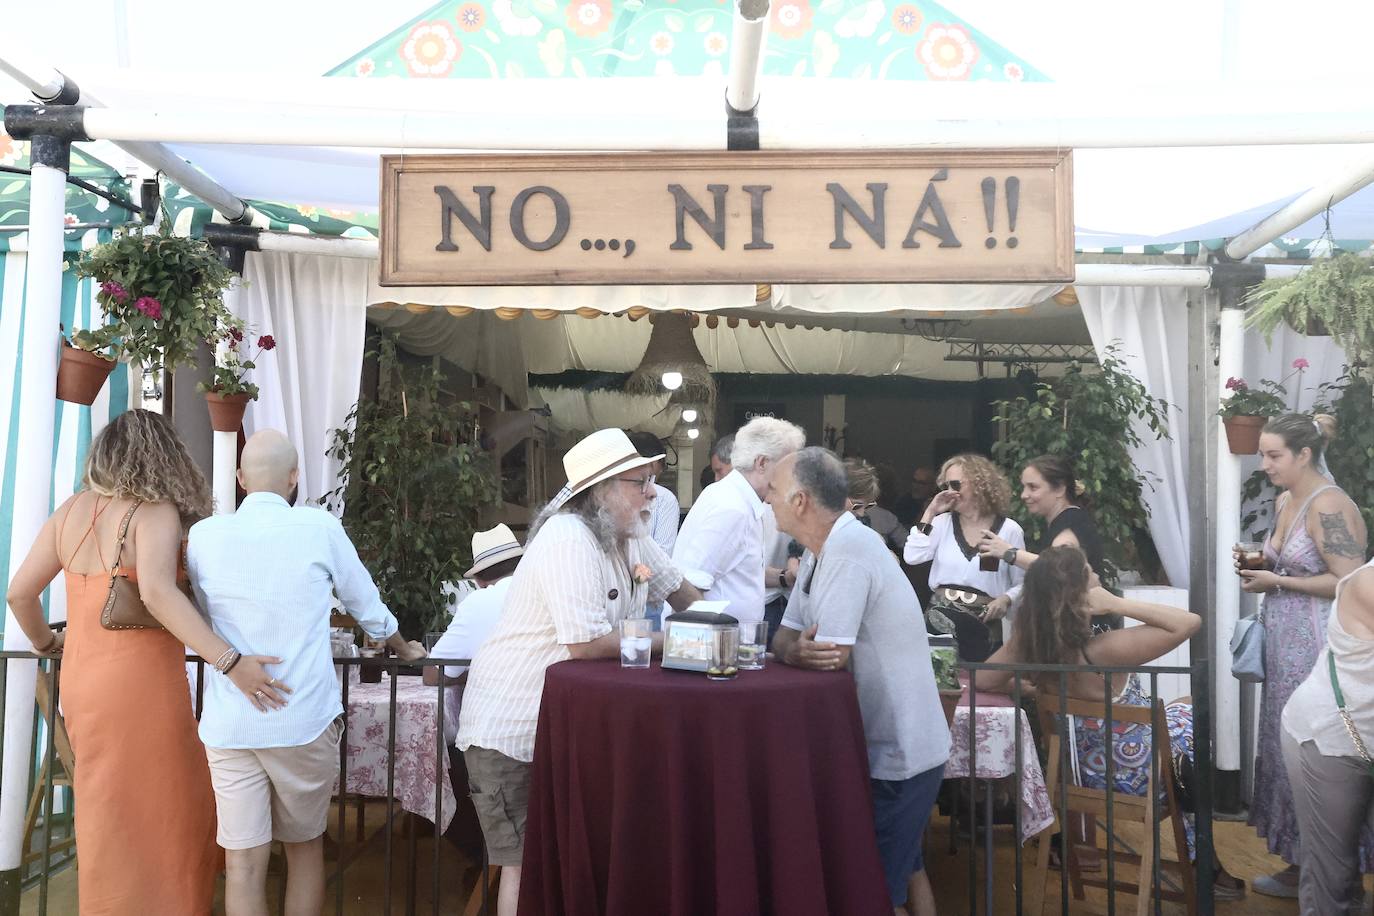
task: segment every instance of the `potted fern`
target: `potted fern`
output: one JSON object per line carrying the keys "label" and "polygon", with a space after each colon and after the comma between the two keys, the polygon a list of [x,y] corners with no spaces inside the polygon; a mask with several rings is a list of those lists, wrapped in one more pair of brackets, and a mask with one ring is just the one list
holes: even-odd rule
{"label": "potted fern", "polygon": [[1252,455],[1257,453],[1262,428],[1270,417],[1286,412],[1286,391],[1280,384],[1267,380],[1261,380],[1258,388],[1251,388],[1242,378],[1230,377],[1225,386],[1232,394],[1222,403],[1217,415],[1222,418],[1231,454]]}
{"label": "potted fern", "polygon": [[1374,347],[1374,263],[1368,258],[1342,252],[1331,258],[1315,262],[1293,277],[1268,279],[1255,286],[1244,299],[1248,308],[1247,325],[1256,328],[1269,339],[1276,328],[1284,324],[1305,335],[1329,334],[1352,361],[1365,361]]}

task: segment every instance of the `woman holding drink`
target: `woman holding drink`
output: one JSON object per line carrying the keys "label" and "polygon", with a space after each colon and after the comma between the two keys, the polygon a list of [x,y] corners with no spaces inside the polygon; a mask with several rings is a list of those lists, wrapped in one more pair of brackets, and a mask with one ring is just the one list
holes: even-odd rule
{"label": "woman holding drink", "polygon": [[[1268,843],[1269,850],[1290,864],[1284,871],[1252,880],[1255,891],[1272,896],[1297,898],[1299,834],[1292,792],[1283,758],[1281,715],[1291,695],[1309,674],[1325,641],[1325,630],[1337,582],[1354,571],[1365,561],[1366,531],[1360,512],[1347,495],[1325,475],[1322,457],[1334,420],[1288,413],[1267,422],[1260,439],[1261,468],[1274,485],[1285,492],[1277,499],[1275,524],[1262,547],[1265,568],[1257,568],[1253,550],[1236,550],[1236,566],[1244,591],[1264,595],[1262,613],[1265,632],[1264,664],[1265,676],[1261,702],[1254,793],[1249,822]],[[1362,871],[1374,872],[1374,856],[1367,845],[1361,851]]]}

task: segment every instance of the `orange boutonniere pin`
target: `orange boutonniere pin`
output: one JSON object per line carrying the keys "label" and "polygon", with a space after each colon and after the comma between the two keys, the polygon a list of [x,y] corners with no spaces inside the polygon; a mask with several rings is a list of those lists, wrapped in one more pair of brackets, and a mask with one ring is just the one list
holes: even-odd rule
{"label": "orange boutonniere pin", "polygon": [[636,583],[642,584],[646,583],[653,577],[654,573],[649,567],[644,564],[636,564],[632,571],[632,577]]}

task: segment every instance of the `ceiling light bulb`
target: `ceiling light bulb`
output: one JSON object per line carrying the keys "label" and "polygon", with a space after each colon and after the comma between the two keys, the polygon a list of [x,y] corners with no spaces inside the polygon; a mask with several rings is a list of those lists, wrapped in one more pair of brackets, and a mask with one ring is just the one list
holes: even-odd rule
{"label": "ceiling light bulb", "polygon": [[695,427],[688,429],[687,434],[689,439],[696,440],[699,436],[699,430]]}
{"label": "ceiling light bulb", "polygon": [[680,372],[670,371],[662,374],[661,381],[665,388],[671,391],[676,390],[683,384],[683,377]]}
{"label": "ceiling light bulb", "polygon": [[697,410],[688,408],[682,411],[682,420],[685,422],[692,423],[696,421],[698,416]]}

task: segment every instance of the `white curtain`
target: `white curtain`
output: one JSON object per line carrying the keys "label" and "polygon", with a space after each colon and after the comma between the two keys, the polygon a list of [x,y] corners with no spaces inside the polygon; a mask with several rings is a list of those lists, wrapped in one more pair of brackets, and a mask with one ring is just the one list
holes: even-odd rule
{"label": "white curtain", "polygon": [[562,388],[535,388],[530,390],[533,397],[544,402],[551,410],[549,422],[557,432],[581,436],[597,430],[611,427],[646,431],[662,439],[670,437],[677,428],[682,409],[680,405],[669,404],[669,395],[630,395],[619,391],[603,390],[592,391]]}
{"label": "white curtain", "polygon": [[1149,529],[1171,585],[1186,588],[1189,581],[1189,523],[1187,433],[1188,424],[1187,295],[1184,289],[1145,287],[1077,287],[1077,294],[1096,351],[1100,358],[1115,339],[1124,342],[1119,356],[1129,372],[1154,396],[1163,398],[1176,408],[1168,412],[1170,439],[1157,440],[1146,425],[1137,430],[1142,445],[1131,450],[1131,459],[1148,480],[1143,498],[1150,509]]}
{"label": "white curtain", "polygon": [[360,371],[363,355],[369,262],[354,259],[264,252],[248,254],[244,275],[246,283],[239,299],[241,314],[250,327],[251,354],[260,335],[272,335],[277,348],[261,354],[250,377],[261,389],[258,400],[249,404],[244,425],[246,434],[270,427],[283,431],[297,447],[300,458],[300,503],[313,502],[336,486],[339,463],[326,455],[334,429],[342,427],[359,394]]}

